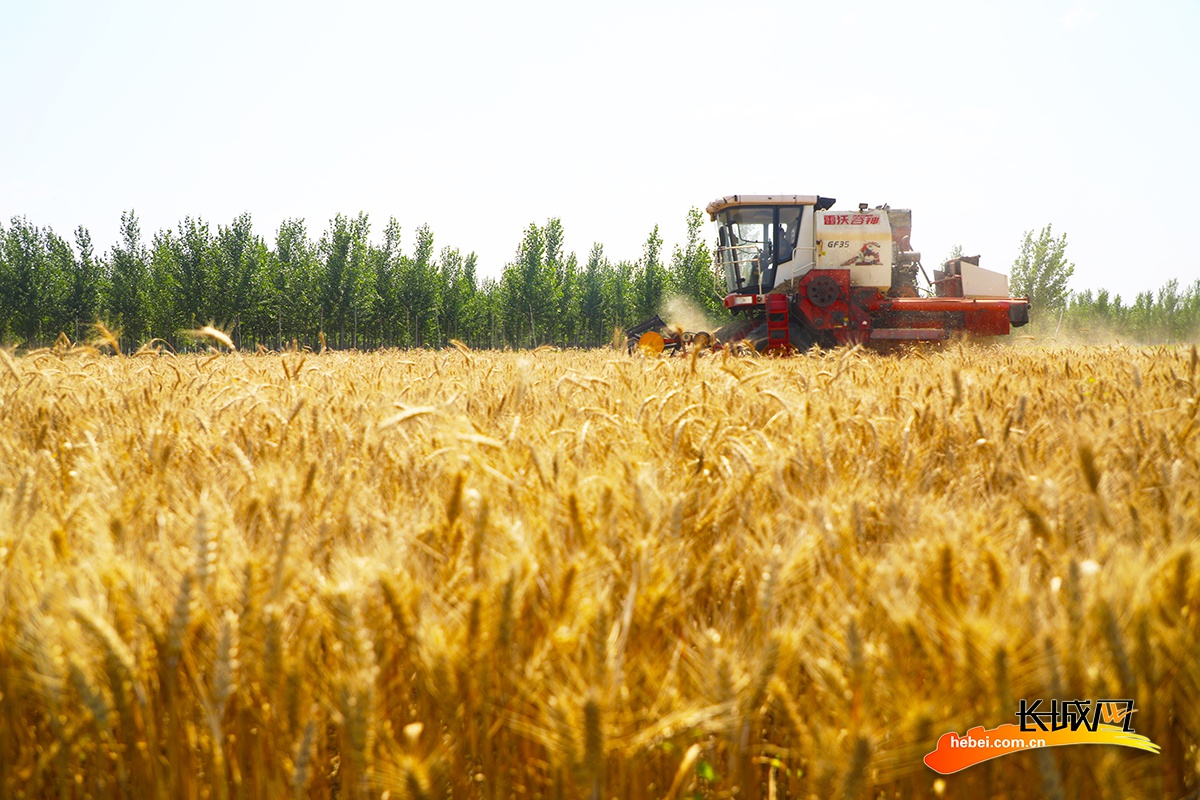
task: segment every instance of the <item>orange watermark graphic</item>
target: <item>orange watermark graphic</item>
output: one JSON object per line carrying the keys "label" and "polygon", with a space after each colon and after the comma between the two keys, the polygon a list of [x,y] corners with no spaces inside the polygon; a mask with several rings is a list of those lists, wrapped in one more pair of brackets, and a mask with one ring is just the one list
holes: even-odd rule
{"label": "orange watermark graphic", "polygon": [[1042,700],[1037,700],[1030,704],[1021,699],[1017,715],[1019,724],[1003,724],[991,729],[980,726],[971,729],[963,736],[948,731],[939,738],[936,749],[924,757],[925,764],[938,773],[950,774],[991,759],[1028,749],[1077,744],[1102,744],[1126,746],[1157,754],[1161,748],[1149,739],[1133,731],[1134,700],[1052,700],[1048,710],[1042,710]]}

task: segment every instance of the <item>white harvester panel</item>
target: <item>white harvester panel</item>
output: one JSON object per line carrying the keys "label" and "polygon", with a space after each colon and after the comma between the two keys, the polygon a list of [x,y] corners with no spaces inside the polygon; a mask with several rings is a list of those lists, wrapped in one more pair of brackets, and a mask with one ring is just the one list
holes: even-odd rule
{"label": "white harvester panel", "polygon": [[816,212],[817,269],[850,269],[851,286],[889,289],[892,281],[892,240],[891,229],[886,211],[880,208],[862,211],[845,211],[829,210]]}
{"label": "white harvester panel", "polygon": [[1009,299],[1009,288],[1007,276],[963,261],[961,267],[961,272],[963,295],[969,297],[988,299]]}

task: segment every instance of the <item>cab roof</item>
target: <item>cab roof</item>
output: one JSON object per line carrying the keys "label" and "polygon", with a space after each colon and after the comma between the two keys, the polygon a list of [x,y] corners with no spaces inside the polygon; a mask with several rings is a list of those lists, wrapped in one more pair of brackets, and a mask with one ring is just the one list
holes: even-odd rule
{"label": "cab roof", "polygon": [[743,194],[722,197],[709,203],[705,210],[714,221],[718,212],[731,207],[751,205],[757,206],[766,205],[802,205],[817,206],[818,210],[830,208],[836,200],[830,198],[826,198],[816,195],[751,195]]}

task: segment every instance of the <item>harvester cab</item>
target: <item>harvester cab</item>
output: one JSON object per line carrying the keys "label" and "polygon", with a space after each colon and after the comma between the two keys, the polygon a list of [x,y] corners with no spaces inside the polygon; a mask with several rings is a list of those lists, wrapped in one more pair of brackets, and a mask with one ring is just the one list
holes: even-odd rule
{"label": "harvester cab", "polygon": [[830,207],[834,201],[827,198],[790,195],[759,197],[745,203],[733,202],[715,210],[711,204],[708,212],[717,223],[718,243],[714,260],[723,276],[728,294],[748,295],[762,294],[773,290],[777,282],[786,283],[797,274],[807,272],[816,263],[813,236],[814,211]]}

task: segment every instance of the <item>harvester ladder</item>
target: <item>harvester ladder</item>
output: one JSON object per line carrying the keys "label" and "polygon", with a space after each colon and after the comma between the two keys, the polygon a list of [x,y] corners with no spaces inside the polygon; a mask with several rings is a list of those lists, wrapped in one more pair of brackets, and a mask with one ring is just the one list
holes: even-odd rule
{"label": "harvester ladder", "polygon": [[789,327],[788,294],[777,293],[766,295],[767,325],[767,350],[778,348],[787,349],[790,344]]}

